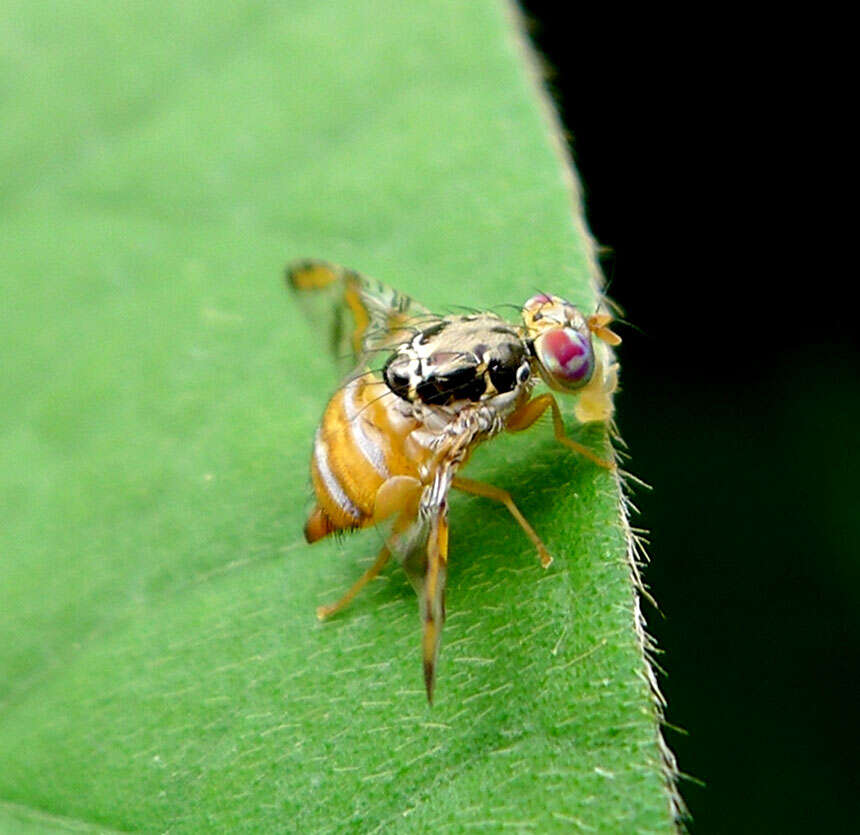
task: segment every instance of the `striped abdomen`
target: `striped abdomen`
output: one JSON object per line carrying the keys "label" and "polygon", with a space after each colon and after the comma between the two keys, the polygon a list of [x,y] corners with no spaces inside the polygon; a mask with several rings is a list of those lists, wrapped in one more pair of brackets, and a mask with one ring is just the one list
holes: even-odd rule
{"label": "striped abdomen", "polygon": [[391,476],[407,475],[419,478],[419,467],[430,453],[410,438],[410,433],[419,426],[416,420],[403,416],[394,397],[388,387],[376,377],[366,375],[353,380],[337,391],[328,404],[316,435],[311,463],[311,475],[317,503],[305,526],[305,535],[308,542],[313,542],[337,530],[352,529],[372,525],[375,499],[380,486]]}

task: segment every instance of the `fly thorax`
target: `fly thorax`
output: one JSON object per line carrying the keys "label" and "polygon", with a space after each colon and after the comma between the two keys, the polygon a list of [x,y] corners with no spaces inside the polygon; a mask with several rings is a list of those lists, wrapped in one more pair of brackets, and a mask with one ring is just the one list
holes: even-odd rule
{"label": "fly thorax", "polygon": [[384,380],[392,392],[403,400],[429,407],[438,407],[456,416],[468,405],[480,404],[493,409],[492,403],[503,409],[509,398],[514,401],[530,379],[531,372],[529,352],[518,330],[493,314],[476,314],[469,316],[448,317],[415,334],[410,341],[399,346],[388,359],[383,369]]}

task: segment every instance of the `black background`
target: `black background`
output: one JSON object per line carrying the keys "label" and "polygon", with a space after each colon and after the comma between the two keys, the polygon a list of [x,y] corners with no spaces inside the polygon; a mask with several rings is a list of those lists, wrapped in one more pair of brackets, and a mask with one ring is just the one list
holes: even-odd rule
{"label": "black background", "polygon": [[[794,92],[792,69],[766,57],[711,21],[688,22],[680,34],[657,20],[617,20],[574,22],[555,3],[523,2],[533,42],[545,59],[548,83],[563,119],[584,188],[588,222],[597,240],[613,251],[604,261],[610,292],[634,327],[621,328],[622,388],[617,404],[620,429],[631,450],[630,470],[654,487],[634,496],[642,515],[634,522],[651,530],[651,562],[645,578],[661,608],[645,612],[661,649],[662,686],[669,703],[667,737],[686,776],[680,784],[696,833],[851,831],[860,822],[857,712],[860,701],[860,518],[855,497],[860,396],[855,329],[823,256],[828,242],[812,237],[817,206],[799,186],[817,175],[821,157],[796,147],[788,154],[789,137],[768,124]],[[798,126],[803,122],[803,102],[795,100]]]}

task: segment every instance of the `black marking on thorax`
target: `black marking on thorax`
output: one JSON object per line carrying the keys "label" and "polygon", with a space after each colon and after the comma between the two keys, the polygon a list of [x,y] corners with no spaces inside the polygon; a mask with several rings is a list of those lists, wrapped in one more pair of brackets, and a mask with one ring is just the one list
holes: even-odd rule
{"label": "black marking on thorax", "polygon": [[446,406],[456,401],[478,402],[511,391],[529,378],[527,348],[514,328],[491,313],[465,317],[452,317],[436,323],[417,334],[410,342],[400,346],[388,359],[383,369],[383,377],[393,393],[410,402],[419,401],[428,405]]}

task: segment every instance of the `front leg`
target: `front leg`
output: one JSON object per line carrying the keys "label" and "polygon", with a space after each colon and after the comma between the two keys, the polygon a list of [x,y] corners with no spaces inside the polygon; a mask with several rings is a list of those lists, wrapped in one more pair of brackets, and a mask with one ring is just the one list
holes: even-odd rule
{"label": "front leg", "polygon": [[583,445],[576,442],[566,436],[564,424],[561,412],[556,400],[552,394],[546,393],[534,398],[524,404],[511,415],[506,424],[507,429],[514,432],[523,431],[532,426],[548,408],[552,409],[554,432],[556,440],[574,451],[582,455],[597,465],[610,470],[616,469],[616,464],[612,461],[608,461],[600,458]]}

